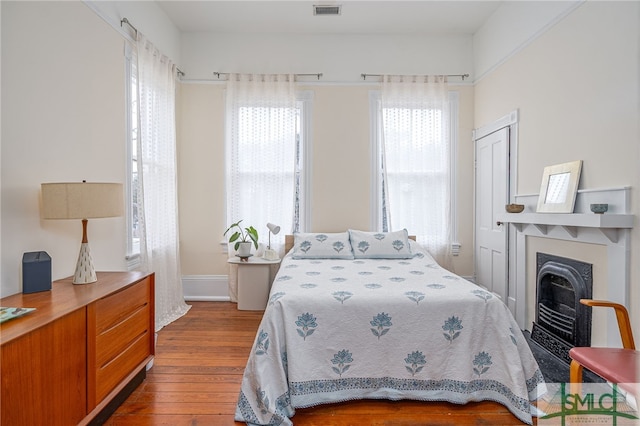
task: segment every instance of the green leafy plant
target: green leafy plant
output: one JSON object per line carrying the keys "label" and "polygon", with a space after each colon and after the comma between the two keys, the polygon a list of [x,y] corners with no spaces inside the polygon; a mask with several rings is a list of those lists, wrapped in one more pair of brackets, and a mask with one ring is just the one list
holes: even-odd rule
{"label": "green leafy plant", "polygon": [[252,226],[242,228],[240,224],[242,220],[238,221],[238,222],[231,224],[223,234],[225,237],[230,231],[234,231],[229,238],[229,243],[234,243],[235,241],[234,249],[237,250],[241,242],[252,242],[256,249],[258,249],[258,233],[256,229]]}

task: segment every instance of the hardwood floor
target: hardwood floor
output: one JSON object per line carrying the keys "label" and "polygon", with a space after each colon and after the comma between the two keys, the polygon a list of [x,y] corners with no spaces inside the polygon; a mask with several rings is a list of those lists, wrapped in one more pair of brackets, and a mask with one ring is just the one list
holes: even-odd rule
{"label": "hardwood floor", "polygon": [[[132,425],[244,425],[234,422],[235,407],[245,365],[263,312],[238,311],[234,302],[190,302],[192,307],[188,314],[159,331],[154,365],[143,382],[105,423],[109,426]],[[521,425],[522,423],[500,404],[489,401],[459,405],[441,402],[391,401],[364,401],[333,404],[298,410],[292,420],[296,426],[401,425],[441,425]]]}

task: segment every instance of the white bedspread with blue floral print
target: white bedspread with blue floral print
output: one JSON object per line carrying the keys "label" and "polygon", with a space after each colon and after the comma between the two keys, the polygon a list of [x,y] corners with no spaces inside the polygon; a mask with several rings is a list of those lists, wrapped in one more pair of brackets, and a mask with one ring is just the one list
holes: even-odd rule
{"label": "white bedspread with blue floral print", "polygon": [[503,404],[521,421],[532,424],[531,403],[545,385],[542,374],[517,324],[505,304],[490,293],[442,268],[418,244],[411,244],[416,256],[410,259],[313,259],[295,260],[286,255],[271,290],[269,301],[245,370],[235,416],[236,420],[252,425],[290,424],[296,409],[328,403],[359,399],[446,401],[462,404],[472,401],[491,400]]}

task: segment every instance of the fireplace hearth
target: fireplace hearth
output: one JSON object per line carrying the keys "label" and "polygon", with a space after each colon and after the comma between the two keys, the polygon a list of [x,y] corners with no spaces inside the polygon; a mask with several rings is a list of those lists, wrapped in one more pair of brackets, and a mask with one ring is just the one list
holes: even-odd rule
{"label": "fireplace hearth", "polygon": [[546,350],[568,364],[570,360],[568,353],[573,346],[591,346],[591,309],[578,301],[582,298],[591,298],[593,285],[592,264],[544,253],[536,253],[536,291],[535,320],[533,325],[531,338]]}

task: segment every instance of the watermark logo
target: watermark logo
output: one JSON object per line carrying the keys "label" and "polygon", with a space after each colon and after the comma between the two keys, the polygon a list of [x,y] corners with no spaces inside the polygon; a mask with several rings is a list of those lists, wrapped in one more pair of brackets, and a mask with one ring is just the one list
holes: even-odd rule
{"label": "watermark logo", "polygon": [[593,383],[581,384],[579,392],[573,393],[570,384],[560,382],[559,386],[547,386],[550,392],[538,402],[538,407],[542,412],[538,419],[538,425],[611,425],[615,426],[640,425],[638,410],[634,400],[626,398],[626,393],[620,389],[617,384]]}

